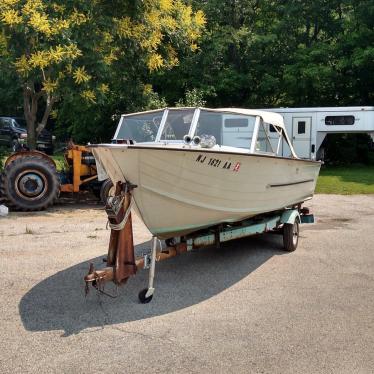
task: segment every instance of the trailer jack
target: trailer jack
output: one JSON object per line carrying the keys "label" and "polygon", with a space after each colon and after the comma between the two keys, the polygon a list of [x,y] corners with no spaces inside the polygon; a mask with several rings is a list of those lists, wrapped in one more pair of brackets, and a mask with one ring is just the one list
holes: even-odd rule
{"label": "trailer jack", "polygon": [[[84,278],[85,284],[85,294],[88,294],[90,285],[94,287],[97,291],[110,297],[115,297],[118,295],[111,295],[104,290],[104,285],[111,280],[116,286],[120,286],[126,283],[130,276],[135,275],[138,269],[149,269],[149,274],[148,287],[139,292],[139,298],[142,303],[148,303],[152,299],[154,291],[153,287],[156,261],[161,261],[175,256],[180,253],[187,251],[187,247],[186,243],[180,243],[162,250],[161,242],[153,235],[151,254],[136,259],[133,240],[133,235],[131,211],[132,201],[132,190],[137,187],[128,182],[124,183],[118,182],[116,188],[116,193],[114,197],[109,197],[105,209],[108,216],[108,223],[111,230],[107,257],[106,259],[107,267],[95,270],[93,263],[90,263],[88,273]],[[161,248],[157,251],[158,243]]]}

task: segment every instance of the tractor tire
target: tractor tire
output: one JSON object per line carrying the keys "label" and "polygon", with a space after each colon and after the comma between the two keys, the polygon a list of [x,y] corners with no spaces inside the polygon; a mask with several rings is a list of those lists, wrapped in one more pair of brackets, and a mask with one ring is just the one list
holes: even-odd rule
{"label": "tractor tire", "polygon": [[107,200],[108,197],[113,196],[114,196],[115,190],[114,192],[114,187],[112,182],[110,179],[106,179],[102,184],[101,186],[100,193],[100,200],[105,204]]}
{"label": "tractor tire", "polygon": [[2,184],[2,179],[3,177],[1,173],[0,174],[0,205],[4,203],[5,203],[5,198],[3,192],[1,188]]}
{"label": "tractor tire", "polygon": [[14,210],[29,211],[37,211],[45,209],[53,204],[58,197],[60,184],[57,172],[52,163],[42,157],[34,156],[17,158],[6,166],[4,170],[0,186],[0,194],[4,196],[7,205]]}

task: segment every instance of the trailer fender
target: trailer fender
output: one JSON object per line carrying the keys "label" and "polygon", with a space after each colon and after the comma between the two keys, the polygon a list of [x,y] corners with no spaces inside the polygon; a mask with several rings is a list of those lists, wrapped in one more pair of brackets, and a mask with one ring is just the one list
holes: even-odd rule
{"label": "trailer fender", "polygon": [[300,224],[301,221],[300,216],[298,210],[292,209],[288,209],[283,212],[281,216],[280,221],[283,224],[294,224],[294,223],[297,219]]}

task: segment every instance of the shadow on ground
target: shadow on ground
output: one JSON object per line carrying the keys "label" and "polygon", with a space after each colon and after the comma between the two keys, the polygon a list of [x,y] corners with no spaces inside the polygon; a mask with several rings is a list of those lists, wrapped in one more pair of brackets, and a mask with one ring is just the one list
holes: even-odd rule
{"label": "shadow on ground", "polygon": [[11,210],[8,216],[1,218],[8,219],[12,219],[15,217],[54,217],[56,213],[61,213],[66,214],[75,213],[80,210],[91,210],[104,211],[104,205],[96,200],[91,200],[79,201],[71,199],[60,199],[52,206],[45,210],[37,211],[33,211],[27,212]]}
{"label": "shadow on ground", "polygon": [[[103,296],[98,296],[93,288],[87,298],[84,297],[83,277],[88,270],[88,262],[81,263],[57,273],[39,283],[23,296],[19,305],[20,315],[25,328],[30,331],[64,330],[64,336],[78,333],[87,328],[97,327],[154,317],[179,310],[201,302],[218,294],[252,273],[273,256],[283,254],[280,236],[267,234],[231,242],[219,249],[206,249],[185,254],[156,264],[155,294],[151,303],[143,305],[138,302],[137,296],[139,291],[146,287],[148,272],[142,270],[123,287],[119,291],[119,298],[113,299]],[[99,267],[103,265],[101,257],[90,260]],[[137,252],[144,246],[144,244],[137,246]]]}

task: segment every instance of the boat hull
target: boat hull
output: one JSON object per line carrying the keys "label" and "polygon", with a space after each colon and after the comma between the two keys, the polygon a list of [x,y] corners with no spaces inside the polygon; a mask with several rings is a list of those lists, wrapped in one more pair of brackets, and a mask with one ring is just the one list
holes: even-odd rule
{"label": "boat hull", "polygon": [[136,209],[151,233],[163,239],[182,235],[225,222],[237,222],[256,215],[281,209],[304,201],[313,195],[321,163],[307,160],[291,159],[251,154],[217,152],[202,149],[198,150],[162,147],[120,146],[100,145],[93,148],[93,152],[97,160],[101,163],[113,182],[128,181],[138,186],[133,191]]}

